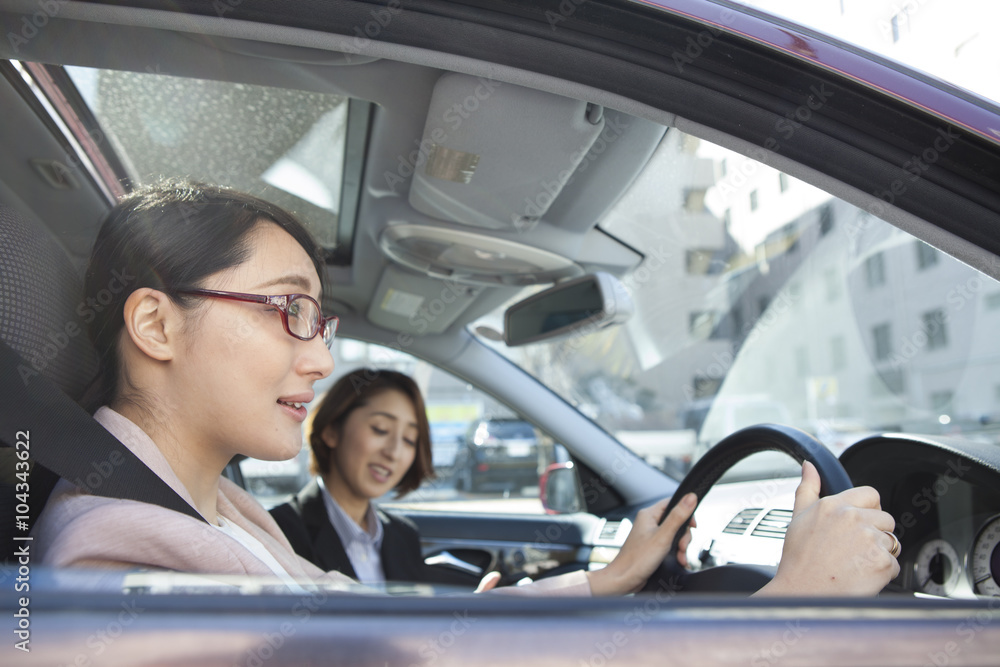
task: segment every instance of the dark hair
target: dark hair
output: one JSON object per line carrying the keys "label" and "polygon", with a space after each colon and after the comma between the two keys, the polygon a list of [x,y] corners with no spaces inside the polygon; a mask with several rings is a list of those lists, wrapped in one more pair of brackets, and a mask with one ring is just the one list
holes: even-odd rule
{"label": "dark hair", "polygon": [[309,432],[309,441],[312,452],[311,470],[314,474],[323,475],[331,467],[331,453],[321,434],[329,427],[333,427],[339,438],[343,436],[344,425],[352,411],[365,405],[376,395],[389,390],[397,390],[409,397],[413,405],[418,427],[416,456],[411,466],[396,488],[398,498],[418,488],[423,481],[434,476],[431,452],[430,430],[422,395],[416,384],[409,376],[395,371],[359,368],[341,377],[325,395],[313,415]]}
{"label": "dark hair", "polygon": [[178,294],[182,290],[200,287],[200,282],[216,272],[239,265],[249,257],[248,236],[261,222],[272,222],[288,232],[303,248],[312,259],[322,285],[325,272],[319,249],[307,230],[293,215],[260,198],[228,188],[189,181],[164,181],[135,190],[122,198],[108,214],[97,236],[85,279],[85,296],[90,336],[100,358],[100,372],[84,401],[92,409],[118,398],[129,381],[120,365],[119,340],[124,324],[124,305],[129,295],[137,289],[148,287],[162,291],[183,307],[188,307],[189,299]]}

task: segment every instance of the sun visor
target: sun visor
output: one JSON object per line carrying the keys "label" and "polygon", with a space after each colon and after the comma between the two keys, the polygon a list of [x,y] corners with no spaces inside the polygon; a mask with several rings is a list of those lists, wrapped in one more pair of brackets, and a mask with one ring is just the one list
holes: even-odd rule
{"label": "sun visor", "polygon": [[444,74],[435,85],[408,199],[414,208],[438,219],[484,228],[522,230],[530,227],[545,214],[605,126],[602,107],[518,86],[460,74]]}

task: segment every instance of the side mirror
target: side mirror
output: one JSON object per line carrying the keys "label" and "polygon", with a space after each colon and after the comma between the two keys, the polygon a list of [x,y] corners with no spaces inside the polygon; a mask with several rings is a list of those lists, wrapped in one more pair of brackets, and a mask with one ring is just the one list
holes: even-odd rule
{"label": "side mirror", "polygon": [[573,462],[553,463],[546,469],[539,481],[539,496],[546,514],[560,514],[578,512],[584,510],[584,500],[581,486]]}
{"label": "side mirror", "polygon": [[634,313],[634,304],[625,286],[611,274],[599,272],[559,283],[549,289],[539,292],[508,308],[505,314],[504,339],[507,345],[512,347],[575,333],[587,333],[624,322]]}

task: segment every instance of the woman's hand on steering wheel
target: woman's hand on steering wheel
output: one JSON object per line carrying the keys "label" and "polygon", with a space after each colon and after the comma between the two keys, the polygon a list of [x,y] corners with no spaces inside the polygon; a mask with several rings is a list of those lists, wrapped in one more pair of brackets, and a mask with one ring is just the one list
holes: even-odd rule
{"label": "woman's hand on steering wheel", "polygon": [[780,563],[774,579],[758,591],[758,595],[875,595],[899,573],[898,561],[888,552],[894,542],[884,531],[892,532],[895,522],[891,515],[881,510],[879,494],[872,487],[857,487],[820,499],[820,476],[812,463],[804,462],[802,480],[796,492],[792,520],[787,530]]}
{"label": "woman's hand on steering wheel", "polygon": [[[670,498],[665,499],[638,512],[631,531],[617,556],[605,568],[587,573],[593,595],[621,595],[639,591],[670,551],[677,531],[683,527],[691,516],[697,504],[695,493],[688,493],[660,523]],[[685,552],[691,538],[690,530],[686,530],[680,541],[678,559],[686,568],[687,564]]]}

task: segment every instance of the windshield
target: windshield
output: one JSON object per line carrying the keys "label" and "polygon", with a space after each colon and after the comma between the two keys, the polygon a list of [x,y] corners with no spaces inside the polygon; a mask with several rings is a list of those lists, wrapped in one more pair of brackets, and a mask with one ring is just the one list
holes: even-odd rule
{"label": "windshield", "polygon": [[[836,453],[873,432],[959,433],[997,443],[996,422],[1000,415],[1000,361],[993,332],[1000,323],[1000,285],[926,243],[821,190],[760,163],[671,129],[642,174],[601,224],[603,230],[644,253],[644,260],[622,278],[635,303],[635,315],[623,326],[515,348],[492,342],[493,347],[549,386],[646,460],[677,477],[710,446],[739,428],[767,421],[788,424],[814,434]],[[476,326],[502,328],[503,307],[480,321]],[[773,462],[743,476],[774,475]],[[793,474],[798,468],[789,460],[778,472]]]}

